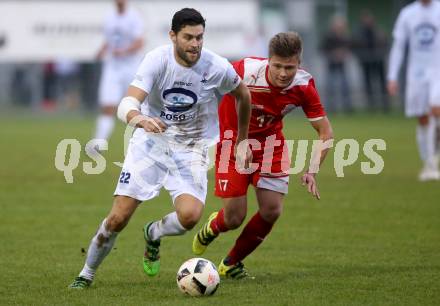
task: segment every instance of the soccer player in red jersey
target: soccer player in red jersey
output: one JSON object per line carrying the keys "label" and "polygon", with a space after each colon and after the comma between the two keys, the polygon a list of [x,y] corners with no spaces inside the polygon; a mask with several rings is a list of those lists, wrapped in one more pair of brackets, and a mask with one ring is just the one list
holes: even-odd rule
{"label": "soccer player in red jersey", "polygon": [[[231,94],[224,97],[219,109],[221,139],[217,146],[216,165],[216,182],[215,195],[223,199],[223,208],[210,216],[207,222],[193,238],[193,252],[198,255],[202,254],[206,248],[219,234],[239,227],[245,219],[247,211],[247,190],[250,183],[255,187],[259,209],[246,225],[227,256],[223,259],[219,266],[220,275],[237,279],[247,276],[242,260],[257,248],[269,233],[282,211],[284,197],[288,190],[290,164],[288,150],[282,131],[284,115],[300,106],[325,145],[333,140],[332,128],[323,108],[312,77],[309,73],[299,68],[302,50],[302,42],[300,36],[294,32],[276,34],[269,43],[269,58],[245,58],[232,65],[251,91],[252,99],[252,112],[249,130],[249,144],[252,148],[254,171],[244,170],[236,165],[233,153],[235,145],[234,141],[237,130],[235,99]],[[316,198],[320,198],[315,176],[317,172],[310,169],[301,176],[301,181]],[[323,161],[328,149],[322,146],[323,150],[318,158],[316,167]]]}

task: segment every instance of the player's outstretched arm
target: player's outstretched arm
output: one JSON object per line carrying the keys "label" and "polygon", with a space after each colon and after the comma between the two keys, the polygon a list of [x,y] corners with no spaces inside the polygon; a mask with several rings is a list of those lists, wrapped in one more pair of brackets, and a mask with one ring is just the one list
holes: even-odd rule
{"label": "player's outstretched arm", "polygon": [[247,139],[251,112],[251,95],[249,90],[246,85],[241,81],[240,84],[230,93],[235,97],[237,102],[238,132],[237,138],[237,142]]}
{"label": "player's outstretched arm", "polygon": [[319,138],[321,141],[319,146],[315,151],[312,157],[311,164],[309,170],[301,176],[301,181],[303,186],[307,186],[308,192],[310,193],[318,199],[320,199],[320,196],[315,176],[324,160],[329,150],[332,145],[333,139],[333,131],[330,123],[327,117],[323,117],[321,120],[311,121],[312,127],[318,132]]}
{"label": "player's outstretched arm", "polygon": [[316,161],[312,160],[311,167],[316,167],[313,172],[318,173],[319,167],[323,162],[329,150],[332,145],[332,142],[334,137],[332,128],[330,122],[325,115],[321,120],[311,121],[311,124],[318,134],[319,139],[322,145],[319,149],[319,157]]}
{"label": "player's outstretched arm", "polygon": [[158,118],[154,118],[143,115],[140,110],[141,101],[144,101],[148,94],[143,90],[133,86],[130,86],[125,97],[121,101],[118,107],[117,115],[119,119],[126,123],[142,128],[147,132],[158,133],[165,131],[166,125]]}
{"label": "player's outstretched arm", "polygon": [[[251,113],[251,95],[249,90],[246,85],[241,81],[240,84],[230,93],[236,98],[237,104],[238,133],[236,141],[236,148],[242,141],[247,140],[248,136],[249,125]],[[236,159],[243,160],[246,168],[247,168],[252,159],[252,153],[248,145],[244,146],[238,146],[241,148],[246,148],[246,150],[242,150],[242,152],[238,152],[241,150],[235,150]]]}

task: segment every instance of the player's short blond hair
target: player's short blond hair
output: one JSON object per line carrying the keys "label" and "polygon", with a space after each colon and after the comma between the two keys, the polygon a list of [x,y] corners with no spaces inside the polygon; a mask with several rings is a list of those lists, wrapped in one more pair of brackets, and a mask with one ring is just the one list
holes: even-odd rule
{"label": "player's short blond hair", "polygon": [[302,48],[302,40],[300,36],[297,32],[283,32],[279,33],[272,37],[269,43],[269,58],[275,55],[281,57],[289,57],[296,56],[301,60]]}

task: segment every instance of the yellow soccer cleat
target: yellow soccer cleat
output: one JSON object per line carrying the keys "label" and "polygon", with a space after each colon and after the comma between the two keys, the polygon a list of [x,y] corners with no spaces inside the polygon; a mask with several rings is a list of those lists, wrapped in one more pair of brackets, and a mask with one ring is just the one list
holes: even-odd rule
{"label": "yellow soccer cleat", "polygon": [[250,277],[242,262],[239,262],[234,265],[229,265],[225,264],[225,259],[223,259],[219,265],[218,268],[219,276],[234,279],[241,279],[249,277],[253,279],[255,277]]}
{"label": "yellow soccer cleat", "polygon": [[219,234],[216,235],[212,230],[210,226],[211,222],[215,219],[218,213],[219,212],[214,212],[209,216],[208,220],[202,227],[194,237],[193,239],[192,250],[195,255],[200,255],[204,253],[207,247],[218,235]]}

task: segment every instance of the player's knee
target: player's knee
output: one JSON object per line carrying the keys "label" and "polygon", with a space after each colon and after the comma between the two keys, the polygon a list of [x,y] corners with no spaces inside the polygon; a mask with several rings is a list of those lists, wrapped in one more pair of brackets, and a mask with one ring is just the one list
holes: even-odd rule
{"label": "player's knee", "polygon": [[237,213],[232,215],[227,218],[225,218],[225,224],[227,225],[228,229],[235,229],[239,227],[243,222],[246,216],[246,214],[241,214]]}
{"label": "player's knee", "polygon": [[261,209],[260,212],[261,217],[267,222],[271,223],[275,223],[277,219],[278,219],[282,212],[282,205],[274,205],[265,209]]}
{"label": "player's knee", "polygon": [[106,229],[112,232],[119,232],[125,227],[128,222],[128,220],[129,218],[123,215],[117,214],[112,214],[107,217],[107,227]]}
{"label": "player's knee", "polygon": [[178,217],[181,224],[185,229],[189,230],[193,228],[198,222],[200,218],[200,214],[194,211],[188,211],[186,212],[181,212]]}

